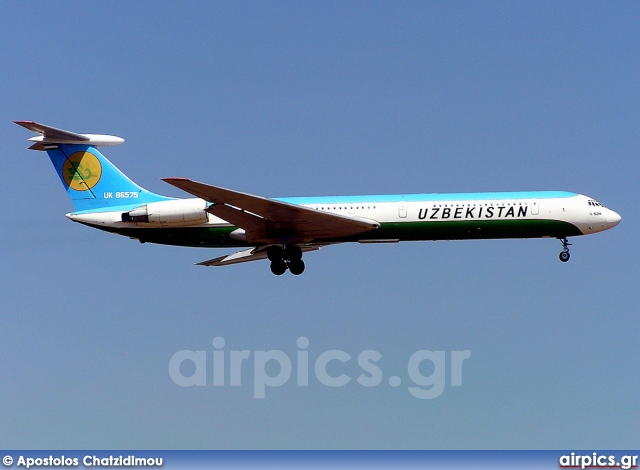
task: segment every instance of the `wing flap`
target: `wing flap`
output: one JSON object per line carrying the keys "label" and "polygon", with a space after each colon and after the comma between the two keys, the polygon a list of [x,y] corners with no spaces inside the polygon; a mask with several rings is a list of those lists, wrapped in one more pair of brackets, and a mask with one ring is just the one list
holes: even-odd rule
{"label": "wing flap", "polygon": [[246,262],[259,260],[267,258],[266,250],[261,250],[254,248],[242,251],[197,263],[195,265],[204,266],[222,266]]}

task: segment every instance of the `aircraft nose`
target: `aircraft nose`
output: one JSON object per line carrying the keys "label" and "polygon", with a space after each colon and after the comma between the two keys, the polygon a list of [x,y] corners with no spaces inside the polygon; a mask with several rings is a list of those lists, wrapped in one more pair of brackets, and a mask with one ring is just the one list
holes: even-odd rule
{"label": "aircraft nose", "polygon": [[621,216],[613,210],[609,210],[609,213],[607,218],[609,223],[613,226],[615,226],[619,224],[621,220]]}

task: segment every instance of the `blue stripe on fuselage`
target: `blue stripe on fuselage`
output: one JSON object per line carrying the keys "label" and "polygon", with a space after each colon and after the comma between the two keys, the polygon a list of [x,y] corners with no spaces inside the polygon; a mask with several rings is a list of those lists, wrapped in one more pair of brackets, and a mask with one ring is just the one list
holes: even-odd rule
{"label": "blue stripe on fuselage", "polygon": [[577,193],[562,191],[531,191],[527,192],[496,192],[474,193],[449,193],[415,194],[381,195],[347,196],[330,196],[273,198],[280,201],[298,205],[319,204],[333,204],[370,203],[391,203],[403,201],[407,202],[438,201],[483,200],[531,199],[541,199],[564,198],[573,197],[578,195]]}

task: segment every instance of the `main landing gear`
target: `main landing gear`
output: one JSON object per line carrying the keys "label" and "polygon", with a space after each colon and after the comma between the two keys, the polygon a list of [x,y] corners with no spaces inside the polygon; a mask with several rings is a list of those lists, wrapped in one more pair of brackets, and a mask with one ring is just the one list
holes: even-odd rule
{"label": "main landing gear", "polygon": [[570,257],[569,248],[567,248],[571,245],[566,237],[562,238],[564,239],[560,239],[562,243],[563,247],[563,248],[559,256],[560,261],[565,262],[569,261]]}
{"label": "main landing gear", "polygon": [[305,268],[305,265],[302,259],[302,249],[297,245],[293,245],[289,244],[284,246],[274,245],[267,247],[267,254],[268,258],[271,262],[270,266],[272,273],[278,276],[284,274],[287,269],[294,275],[299,275],[303,273]]}

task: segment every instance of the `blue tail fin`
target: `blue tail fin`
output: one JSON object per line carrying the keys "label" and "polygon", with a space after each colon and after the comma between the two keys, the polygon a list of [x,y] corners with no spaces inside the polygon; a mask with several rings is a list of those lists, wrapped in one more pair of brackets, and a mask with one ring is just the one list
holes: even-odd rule
{"label": "blue tail fin", "polygon": [[118,137],[86,134],[76,134],[28,121],[15,122],[42,135],[29,140],[36,142],[31,148],[35,150],[46,150],[74,206],[76,211],[96,210],[132,204],[143,204],[171,199],[148,191],[133,182],[96,149],[96,145],[113,145],[124,141]]}
{"label": "blue tail fin", "polygon": [[77,211],[93,210],[113,206],[119,206],[138,203],[142,204],[170,199],[145,190],[132,181],[116,167],[93,146],[60,144],[53,148],[45,148],[65,188]]}

